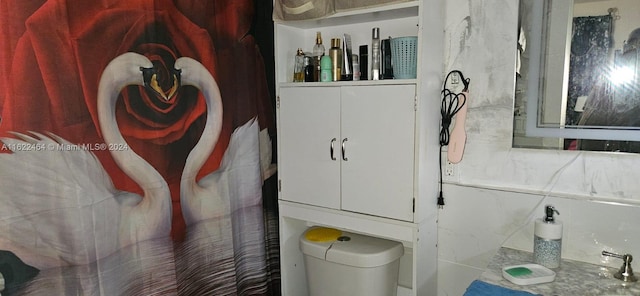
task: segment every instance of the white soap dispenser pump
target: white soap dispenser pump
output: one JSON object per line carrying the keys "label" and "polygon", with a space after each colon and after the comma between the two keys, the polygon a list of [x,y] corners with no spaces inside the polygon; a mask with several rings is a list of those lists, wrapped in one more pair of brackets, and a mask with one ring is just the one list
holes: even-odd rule
{"label": "white soap dispenser pump", "polygon": [[558,221],[554,218],[554,214],[561,214],[551,205],[547,205],[545,208],[545,215],[543,218],[535,220],[534,231],[534,240],[533,255],[534,263],[539,264],[548,268],[556,268],[560,267],[561,257],[561,251],[563,227],[562,222]]}

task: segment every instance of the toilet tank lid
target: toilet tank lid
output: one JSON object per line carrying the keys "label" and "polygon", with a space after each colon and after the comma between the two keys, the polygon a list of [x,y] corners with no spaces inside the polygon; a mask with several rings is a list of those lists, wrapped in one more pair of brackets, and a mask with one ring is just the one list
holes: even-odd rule
{"label": "toilet tank lid", "polygon": [[342,236],[331,242],[314,242],[306,239],[304,233],[300,238],[300,247],[302,252],[306,255],[315,257],[327,261],[356,267],[365,268],[377,267],[388,264],[396,260],[404,254],[404,249],[402,244],[395,241],[352,233],[343,232]]}
{"label": "toilet tank lid", "polygon": [[342,231],[330,228],[314,226],[306,230],[300,237],[299,245],[300,249],[305,255],[314,257],[319,259],[326,260],[326,253],[333,243],[337,241],[338,237],[342,236]]}

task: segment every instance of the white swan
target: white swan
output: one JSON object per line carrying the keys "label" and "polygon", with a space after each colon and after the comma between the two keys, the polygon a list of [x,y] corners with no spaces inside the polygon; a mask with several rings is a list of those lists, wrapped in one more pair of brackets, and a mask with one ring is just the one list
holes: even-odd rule
{"label": "white swan", "polygon": [[213,77],[205,67],[192,58],[182,57],[175,61],[175,68],[181,71],[182,85],[193,85],[202,92],[206,102],[207,110],[207,115],[204,129],[201,137],[188,156],[185,165],[182,175],[180,189],[181,206],[184,219],[187,226],[206,220],[223,216],[241,207],[259,204],[261,197],[261,179],[259,153],[259,128],[257,120],[253,119],[235,130],[231,137],[228,147],[217,170],[209,174],[198,181],[196,179],[198,173],[214,149],[220,135],[222,124],[222,103],[220,91]]}
{"label": "white swan", "polygon": [[[228,293],[237,287],[239,295],[247,286],[240,284],[229,289],[225,281],[252,282],[266,281],[266,265],[263,210],[262,205],[262,179],[259,148],[259,126],[255,117],[236,129],[231,136],[228,146],[217,170],[196,181],[196,176],[211,153],[219,138],[222,124],[222,106],[221,95],[214,79],[204,66],[190,58],[179,58],[174,66],[181,71],[182,84],[194,86],[202,91],[207,107],[205,127],[201,137],[187,158],[181,181],[181,207],[187,229],[184,241],[175,244],[176,264],[176,277],[179,283],[191,283],[178,286],[178,294],[191,295],[207,291],[213,294]],[[252,286],[251,290],[257,293],[267,293],[259,287]]]}
{"label": "white swan", "polygon": [[117,144],[115,149],[109,149],[118,166],[144,190],[144,196],[118,190],[94,154],[55,135],[46,136],[35,132],[31,135],[15,134],[20,139],[2,138],[1,143],[12,150],[13,154],[0,154],[0,249],[12,251],[26,263],[40,269],[59,266],[87,264],[109,255],[121,248],[136,242],[170,235],[172,206],[167,183],[155,169],[130,149],[120,149],[126,146],[115,119],[115,103],[122,88],[131,84],[143,85],[142,67],[150,68],[154,65],[144,56],[133,53],[126,53],[112,60],[101,76],[98,92],[98,112],[101,131],[106,144]]}

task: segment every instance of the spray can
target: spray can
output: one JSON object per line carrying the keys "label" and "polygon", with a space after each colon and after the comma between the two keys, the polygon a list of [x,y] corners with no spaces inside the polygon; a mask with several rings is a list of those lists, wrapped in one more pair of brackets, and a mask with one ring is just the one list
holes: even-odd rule
{"label": "spray can", "polygon": [[340,46],[341,42],[341,38],[331,38],[331,47],[329,50],[329,57],[331,58],[332,66],[332,81],[336,81],[340,80],[342,71],[341,72],[342,60],[342,54]]}
{"label": "spray can", "polygon": [[371,68],[371,80],[380,80],[380,64],[381,60],[380,39],[380,32],[378,27],[374,27],[372,31],[372,39]]}

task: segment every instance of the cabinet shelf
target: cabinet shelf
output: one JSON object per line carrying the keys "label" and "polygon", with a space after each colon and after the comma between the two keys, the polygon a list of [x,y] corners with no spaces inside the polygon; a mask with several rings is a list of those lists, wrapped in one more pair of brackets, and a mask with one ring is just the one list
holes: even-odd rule
{"label": "cabinet shelf", "polygon": [[387,80],[371,80],[349,81],[323,82],[283,82],[279,83],[279,87],[328,87],[337,86],[364,86],[387,85],[417,85],[417,79],[389,79]]}
{"label": "cabinet shelf", "polygon": [[[325,48],[325,54],[327,54],[331,38],[341,38],[346,34],[351,35],[352,53],[359,54],[359,46],[368,45],[369,59],[367,64],[371,67],[371,41],[373,27],[380,27],[380,38],[408,36],[419,36],[419,31],[421,3],[415,0],[407,2],[377,6],[363,9],[358,9],[340,12],[330,16],[318,19],[299,21],[275,21],[276,71],[276,78],[279,83],[293,82],[293,61],[299,47],[310,54],[314,45],[317,32],[320,32],[324,40]],[[368,85],[369,82],[347,82],[343,85]],[[372,83],[388,83],[375,81]]]}
{"label": "cabinet shelf", "polygon": [[419,16],[419,1],[412,1],[394,4],[376,6],[362,9],[356,9],[338,12],[330,16],[323,18],[310,20],[292,21],[275,21],[276,24],[288,26],[303,29],[320,28],[325,27],[347,25],[377,21],[415,17]]}
{"label": "cabinet shelf", "polygon": [[355,213],[317,207],[289,201],[281,201],[279,206],[283,216],[289,218],[304,221],[310,226],[319,225],[336,228],[347,228],[353,231],[368,235],[377,236],[402,242],[406,245],[410,245],[414,238],[414,233],[418,228],[416,224],[409,222],[402,221]]}

